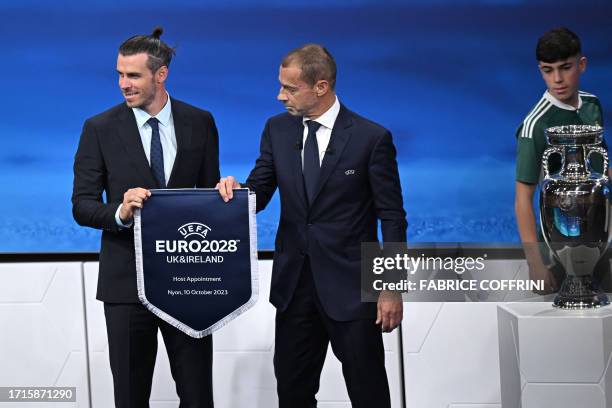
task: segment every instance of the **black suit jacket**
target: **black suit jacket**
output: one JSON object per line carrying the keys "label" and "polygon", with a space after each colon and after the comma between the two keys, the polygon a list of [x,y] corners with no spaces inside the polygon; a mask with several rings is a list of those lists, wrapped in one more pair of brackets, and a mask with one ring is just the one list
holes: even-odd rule
{"label": "black suit jacket", "polygon": [[322,165],[317,191],[311,206],[307,204],[302,175],[301,144],[303,136],[302,118],[283,113],[267,121],[261,140],[260,155],[246,182],[247,186],[257,193],[257,211],[263,210],[278,186],[280,192],[281,214],[276,238],[270,301],[281,311],[287,307],[295,290],[305,257],[309,257],[314,280],[321,303],[331,318],[342,321],[376,317],[376,304],[361,302],[360,258],[361,242],[377,242],[377,219],[381,222],[382,237],[384,242],[405,242],[407,227],[396,160],[396,153],[389,131],[341,106]]}
{"label": "black suit jacket", "polygon": [[[115,213],[123,199],[123,195],[128,189],[138,187],[149,189],[159,188],[147,160],[132,110],[123,103],[85,121],[74,163],[74,180],[72,200],[74,220],[80,225],[103,229],[100,255],[97,299],[113,303],[139,302],[137,294],[133,228],[120,229],[115,222]],[[171,98],[172,113],[177,143],[177,153],[167,188],[214,187],[219,179],[218,144],[218,134],[212,115],[208,112]]]}

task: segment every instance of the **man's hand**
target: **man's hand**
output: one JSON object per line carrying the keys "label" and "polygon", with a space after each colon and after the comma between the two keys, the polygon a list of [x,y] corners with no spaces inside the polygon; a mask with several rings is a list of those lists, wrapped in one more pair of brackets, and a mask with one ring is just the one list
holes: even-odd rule
{"label": "man's hand", "polygon": [[391,332],[401,323],[403,316],[403,305],[401,295],[400,293],[389,291],[382,291],[379,296],[377,307],[377,316],[376,325],[380,324],[383,332]]}
{"label": "man's hand", "polygon": [[558,285],[554,276],[550,270],[545,266],[540,257],[536,258],[531,263],[529,258],[528,260],[529,274],[529,278],[536,281],[541,279],[544,283],[544,291],[536,291],[536,293],[543,295],[553,293],[558,290]]}
{"label": "man's hand", "polygon": [[122,222],[127,223],[131,221],[133,217],[133,213],[135,208],[143,208],[144,201],[146,201],[151,194],[149,190],[142,188],[133,188],[125,192],[123,201],[119,216]]}
{"label": "man's hand", "polygon": [[226,177],[222,177],[215,187],[219,192],[224,201],[227,202],[233,198],[233,189],[241,188],[241,185],[237,182],[233,176],[228,176]]}

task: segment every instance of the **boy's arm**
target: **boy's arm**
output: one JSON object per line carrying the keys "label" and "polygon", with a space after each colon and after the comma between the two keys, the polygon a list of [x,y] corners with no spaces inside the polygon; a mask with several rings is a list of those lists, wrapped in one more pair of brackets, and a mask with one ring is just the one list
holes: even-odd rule
{"label": "boy's arm", "polygon": [[515,188],[515,213],[520,237],[529,269],[530,279],[537,280],[543,279],[545,283],[545,288],[549,290],[557,287],[556,283],[552,274],[545,265],[540,252],[539,247],[536,230],[536,221],[532,205],[534,193],[537,185],[525,183],[517,181]]}
{"label": "boy's arm", "polygon": [[536,188],[536,184],[530,184],[516,181],[515,192],[515,211],[520,238],[522,243],[537,243],[536,223],[532,205],[534,192]]}

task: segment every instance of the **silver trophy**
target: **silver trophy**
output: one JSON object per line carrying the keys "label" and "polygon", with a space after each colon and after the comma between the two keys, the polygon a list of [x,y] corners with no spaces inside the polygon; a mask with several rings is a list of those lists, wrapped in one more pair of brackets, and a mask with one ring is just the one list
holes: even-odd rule
{"label": "silver trophy", "polygon": [[[607,152],[601,145],[603,138],[603,128],[599,126],[585,125],[554,126],[545,130],[546,137],[550,146],[545,151],[542,158],[542,166],[545,176],[541,183],[540,202],[540,223],[546,244],[551,250],[554,257],[565,270],[565,278],[554,301],[553,306],[565,309],[584,309],[604,306],[610,304],[607,295],[602,291],[594,274],[595,266],[605,252],[611,239],[610,228],[610,186],[606,171],[608,164]],[[591,165],[592,154],[602,155],[604,174],[597,172]],[[561,169],[551,174],[549,168],[551,156],[560,155]]]}

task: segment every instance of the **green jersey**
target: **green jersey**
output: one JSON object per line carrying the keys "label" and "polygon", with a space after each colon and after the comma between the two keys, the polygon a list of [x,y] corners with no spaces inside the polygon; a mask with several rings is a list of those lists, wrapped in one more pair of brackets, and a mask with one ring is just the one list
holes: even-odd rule
{"label": "green jersey", "polygon": [[[544,133],[545,129],[554,126],[587,124],[603,126],[603,117],[600,102],[595,95],[580,91],[578,108],[562,103],[546,91],[539,101],[522,122],[516,132],[517,144],[516,181],[533,184],[539,182],[542,177],[541,161],[543,153],[548,146]],[[551,172],[559,170],[561,165],[559,155],[551,155],[549,162],[549,168]],[[597,171],[602,171],[603,163],[599,155],[593,155],[592,164]],[[606,147],[604,142],[602,146]]]}

